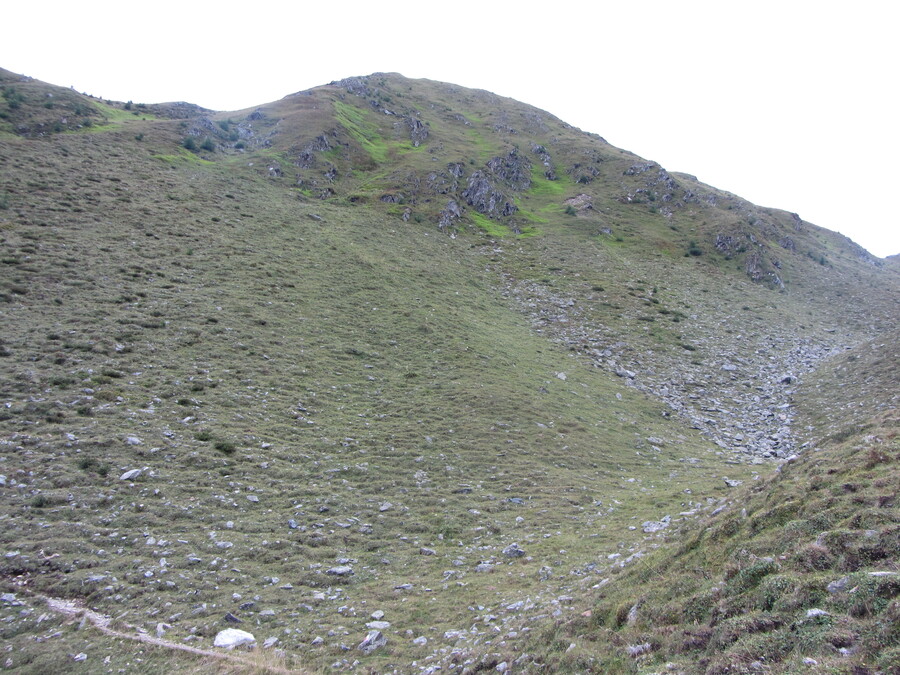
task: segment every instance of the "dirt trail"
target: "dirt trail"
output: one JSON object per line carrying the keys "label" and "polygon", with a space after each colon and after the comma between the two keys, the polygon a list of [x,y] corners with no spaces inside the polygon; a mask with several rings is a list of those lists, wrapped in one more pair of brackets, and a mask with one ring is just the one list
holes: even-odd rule
{"label": "dirt trail", "polygon": [[72,618],[82,618],[106,635],[149,644],[166,649],[175,650],[244,666],[253,671],[292,675],[298,675],[299,671],[286,669],[278,666],[266,664],[234,654],[204,649],[176,643],[141,632],[128,624],[129,631],[121,631],[110,627],[111,618],[82,606],[74,601],[51,597],[35,593],[30,595],[35,599],[43,600],[51,610]]}

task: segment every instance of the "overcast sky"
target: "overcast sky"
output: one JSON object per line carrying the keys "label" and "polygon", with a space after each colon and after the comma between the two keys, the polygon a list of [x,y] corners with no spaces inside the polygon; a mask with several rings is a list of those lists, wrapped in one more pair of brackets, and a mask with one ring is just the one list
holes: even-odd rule
{"label": "overcast sky", "polygon": [[535,105],[622,148],[760,204],[798,212],[804,220],[842,232],[880,257],[900,253],[900,217],[895,207],[900,141],[898,6],[890,2],[722,1],[564,2],[516,3],[460,0],[450,3],[399,0],[389,3],[357,2],[225,3],[176,2],[127,3],[99,0],[89,3],[44,1],[39,7],[19,1],[5,8],[0,67],[104,98],[140,102],[183,100],[218,110],[239,110],[348,76],[390,71],[488,90]]}

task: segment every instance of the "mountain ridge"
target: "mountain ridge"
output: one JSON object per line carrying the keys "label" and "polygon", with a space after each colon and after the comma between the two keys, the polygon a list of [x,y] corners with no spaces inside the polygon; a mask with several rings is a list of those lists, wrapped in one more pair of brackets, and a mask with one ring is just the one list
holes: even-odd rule
{"label": "mountain ridge", "polygon": [[[454,665],[465,672],[505,666],[533,673],[549,662],[557,671],[652,672],[671,662],[682,672],[752,671],[745,642],[731,633],[686,647],[627,617],[644,582],[624,573],[722,530],[710,549],[732,564],[728,576],[758,563],[740,550],[785,521],[751,516],[752,533],[738,511],[777,466],[789,473],[827,460],[844,472],[872,462],[858,477],[808,479],[842,504],[826,528],[854,530],[841,545],[883,550],[895,537],[896,506],[868,496],[856,508],[846,482],[885,492],[896,481],[895,390],[895,348],[900,270],[840,236],[783,211],[763,208],[622,151],[539,110],[489,93],[384,73],[343,80],[242,111],[218,114],[187,106],[103,102],[2,72],[0,131],[2,269],[2,448],[3,584],[17,599],[3,602],[14,666],[35,672],[74,667],[64,654],[88,652],[84,673],[96,667],[95,650],[125,671],[190,670],[197,662],[96,642],[59,622],[62,648],[43,648],[39,607],[17,614],[26,591],[81,601],[98,612],[203,647],[236,619],[284,649],[281,666],[415,672]],[[872,610],[859,613],[842,595],[832,611],[849,633],[811,635],[807,652],[750,645],[784,673],[803,660],[857,647],[841,664],[875,670],[877,649],[896,649],[896,634],[855,639],[897,611],[890,576],[867,590]],[[790,583],[821,585],[746,632],[750,636],[789,625],[825,596],[826,572],[895,572],[896,559],[839,555],[836,536],[823,538],[819,576]],[[755,597],[733,595],[717,609],[705,599],[686,630],[718,631]],[[695,581],[669,575],[666,583],[701,593]],[[644,603],[653,612],[666,603],[648,586]],[[702,650],[727,643],[737,647],[719,660]],[[773,480],[769,500],[786,499],[785,481]],[[720,561],[705,560],[711,594]],[[809,519],[794,531],[817,536]]]}

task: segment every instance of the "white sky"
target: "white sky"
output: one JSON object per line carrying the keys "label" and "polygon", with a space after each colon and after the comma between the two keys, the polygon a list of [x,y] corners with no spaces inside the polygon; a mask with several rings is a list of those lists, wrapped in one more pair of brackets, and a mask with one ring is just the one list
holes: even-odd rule
{"label": "white sky", "polygon": [[309,1],[240,3],[157,0],[148,3],[99,0],[89,3],[49,1],[39,7],[19,1],[5,8],[0,67],[104,98],[140,102],[184,100],[218,110],[239,110],[348,76],[390,71],[487,90],[535,105],[584,130],[598,133],[615,145],[763,205],[796,211],[807,221],[842,232],[880,257],[900,253],[900,218],[894,208],[900,147],[898,90],[900,6],[886,0],[849,2],[793,0],[726,1],[668,0],[521,3],[461,0],[450,3],[398,0],[390,3]]}

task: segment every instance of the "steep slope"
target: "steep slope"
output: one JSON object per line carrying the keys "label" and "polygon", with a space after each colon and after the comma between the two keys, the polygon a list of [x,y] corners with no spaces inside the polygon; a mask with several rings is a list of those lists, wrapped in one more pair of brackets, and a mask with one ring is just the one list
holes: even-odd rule
{"label": "steep slope", "polygon": [[[596,585],[609,559],[638,561],[661,540],[643,531],[693,520],[727,502],[735,484],[770,471],[766,458],[789,455],[804,441],[792,431],[794,390],[823,358],[896,324],[898,273],[841,237],[787,214],[758,207],[642,160],[531,107],[484,92],[389,74],[344,80],[246,111],[214,114],[183,103],[151,106],[103,102],[3,72],[6,127],[0,133],[3,336],[0,344],[2,579],[17,598],[2,605],[14,667],[39,672],[108,667],[168,672],[196,667],[190,656],[131,650],[72,629],[44,631],[37,593],[83,601],[102,614],[189,645],[209,647],[218,629],[235,626],[277,639],[287,668],[299,662],[407,672],[464,656],[487,643],[525,644],[506,627],[542,615],[567,615],[583,578]],[[46,94],[96,112],[96,123],[64,126]],[[370,652],[356,648],[370,631],[381,631],[389,642]]]}
{"label": "steep slope", "polygon": [[[824,672],[864,674],[900,672],[900,511],[896,502],[900,481],[900,421],[896,407],[898,343],[896,332],[839,356],[801,389],[800,420],[819,433],[808,438],[808,451],[739,493],[709,517],[670,536],[669,543],[620,576],[606,576],[577,615],[542,629],[528,646],[528,664],[541,663],[553,670],[582,672],[769,673]],[[824,410],[844,415],[844,427],[836,433],[818,423]],[[847,386],[864,390],[866,406],[859,406]],[[480,660],[495,663],[510,655],[497,653],[482,656]],[[861,378],[847,378],[847,370],[853,368]],[[848,403],[854,410],[847,419]]]}

